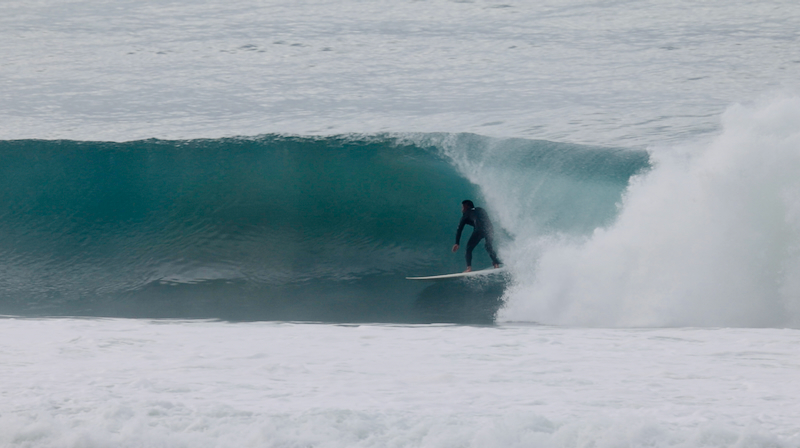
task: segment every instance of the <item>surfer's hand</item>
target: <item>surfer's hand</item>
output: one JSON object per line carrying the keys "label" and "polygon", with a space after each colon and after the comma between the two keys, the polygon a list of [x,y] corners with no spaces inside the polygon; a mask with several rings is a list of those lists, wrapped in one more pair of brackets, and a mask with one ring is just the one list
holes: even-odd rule
{"label": "surfer's hand", "polygon": [[455,244],[452,249],[452,252],[457,252],[457,251],[459,247],[459,245],[457,244]]}

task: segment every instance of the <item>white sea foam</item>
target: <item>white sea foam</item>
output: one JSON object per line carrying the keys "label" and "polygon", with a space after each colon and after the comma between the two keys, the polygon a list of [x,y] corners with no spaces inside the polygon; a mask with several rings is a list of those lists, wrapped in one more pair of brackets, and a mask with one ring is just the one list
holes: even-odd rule
{"label": "white sea foam", "polygon": [[791,447],[800,443],[795,417],[800,411],[795,351],[800,338],[796,330],[696,329],[605,330],[525,326],[496,327],[336,325],[75,319],[2,319],[0,324],[3,334],[15,336],[1,339],[0,444],[5,447],[293,447],[298,446],[341,447],[620,447]]}
{"label": "white sea foam", "polygon": [[721,134],[710,142],[668,150],[653,151],[654,170],[633,180],[626,195],[616,222],[608,228],[599,228],[586,240],[521,238],[518,250],[509,255],[519,267],[518,285],[509,291],[507,306],[501,313],[502,319],[578,325],[667,326],[696,325],[775,326],[800,324],[800,290],[797,279],[800,275],[800,97],[771,100],[754,107],[734,106],[724,114]]}

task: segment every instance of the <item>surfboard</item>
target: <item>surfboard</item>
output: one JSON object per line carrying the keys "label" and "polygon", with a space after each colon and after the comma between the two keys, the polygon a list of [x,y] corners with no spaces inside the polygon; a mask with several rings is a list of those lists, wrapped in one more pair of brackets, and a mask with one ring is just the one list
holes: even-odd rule
{"label": "surfboard", "polygon": [[409,280],[432,281],[444,280],[471,277],[485,276],[489,275],[502,273],[506,271],[506,267],[501,267],[499,268],[490,268],[476,271],[447,274],[421,277],[405,277]]}

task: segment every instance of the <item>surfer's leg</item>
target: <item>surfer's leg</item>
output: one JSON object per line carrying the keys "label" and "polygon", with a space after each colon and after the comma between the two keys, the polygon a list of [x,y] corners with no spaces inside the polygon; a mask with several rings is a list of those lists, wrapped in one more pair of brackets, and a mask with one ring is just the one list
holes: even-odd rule
{"label": "surfer's leg", "polygon": [[495,268],[499,266],[500,262],[497,256],[493,246],[493,235],[489,234],[485,236],[485,246],[486,250],[490,257]]}
{"label": "surfer's leg", "polygon": [[472,253],[474,249],[480,241],[484,236],[481,232],[473,232],[467,244],[466,253],[466,260],[468,271],[471,267],[472,263]]}

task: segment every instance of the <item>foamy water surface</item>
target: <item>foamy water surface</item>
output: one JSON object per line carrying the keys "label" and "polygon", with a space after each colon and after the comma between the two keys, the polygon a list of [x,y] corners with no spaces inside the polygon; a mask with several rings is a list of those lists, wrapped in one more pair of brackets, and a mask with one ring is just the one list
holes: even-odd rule
{"label": "foamy water surface", "polygon": [[0,415],[0,441],[4,446],[57,447],[71,446],[270,447],[297,446],[347,447],[417,446],[578,447],[656,446],[663,447],[790,447],[800,442],[795,416],[799,413],[796,347],[800,341],[796,330],[652,329],[605,330],[532,326],[473,327],[453,326],[380,326],[121,320],[2,320],[4,331],[15,335],[15,340],[4,339],[0,348],[3,358]]}

